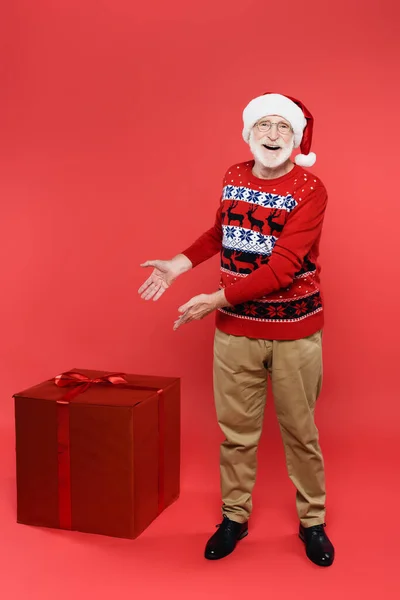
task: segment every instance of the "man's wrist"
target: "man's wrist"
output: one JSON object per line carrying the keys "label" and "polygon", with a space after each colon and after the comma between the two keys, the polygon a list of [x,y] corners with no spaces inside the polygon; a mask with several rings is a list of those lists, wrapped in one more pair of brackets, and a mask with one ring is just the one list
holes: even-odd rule
{"label": "man's wrist", "polygon": [[215,293],[215,298],[216,308],[222,308],[226,307],[231,306],[227,300],[225,295],[225,291],[226,290],[222,289]]}
{"label": "man's wrist", "polygon": [[192,269],[193,265],[189,258],[185,256],[187,255],[181,254],[179,254],[174,257],[171,260],[174,270],[176,270],[178,276]]}

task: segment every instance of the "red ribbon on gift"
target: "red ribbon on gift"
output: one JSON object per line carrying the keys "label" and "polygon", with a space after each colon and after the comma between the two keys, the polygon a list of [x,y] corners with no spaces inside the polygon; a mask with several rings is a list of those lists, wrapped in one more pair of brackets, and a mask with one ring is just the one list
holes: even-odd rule
{"label": "red ribbon on gift", "polygon": [[110,373],[97,378],[91,378],[76,371],[69,371],[56,376],[53,381],[59,387],[71,387],[57,402],[58,477],[59,505],[59,524],[62,529],[72,529],[71,491],[70,456],[69,411],[68,406],[72,399],[83,393],[93,385],[121,385],[125,388],[136,390],[142,390],[157,391],[158,396],[159,430],[159,487],[158,512],[161,513],[165,505],[164,488],[164,405],[163,390],[157,387],[132,384],[126,380],[123,373]]}

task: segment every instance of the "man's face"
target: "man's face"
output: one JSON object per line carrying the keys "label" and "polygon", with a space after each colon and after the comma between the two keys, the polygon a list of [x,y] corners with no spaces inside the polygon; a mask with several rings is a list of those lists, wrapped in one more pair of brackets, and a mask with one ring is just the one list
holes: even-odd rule
{"label": "man's face", "polygon": [[[251,131],[249,143],[251,151],[256,159],[264,166],[270,168],[277,168],[287,161],[290,157],[294,147],[294,135],[290,123],[286,120],[278,115],[269,115],[258,120]],[[270,128],[268,124],[272,124]]]}

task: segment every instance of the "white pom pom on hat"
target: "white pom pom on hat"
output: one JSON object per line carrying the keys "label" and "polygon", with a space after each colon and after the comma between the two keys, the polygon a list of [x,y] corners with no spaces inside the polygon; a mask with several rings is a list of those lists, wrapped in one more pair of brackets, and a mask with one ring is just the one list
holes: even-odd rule
{"label": "white pom pom on hat", "polygon": [[249,141],[251,129],[260,118],[270,115],[278,115],[286,119],[292,126],[294,133],[294,148],[300,147],[301,153],[296,156],[294,160],[297,165],[305,167],[310,167],[316,163],[316,153],[310,152],[311,146],[314,120],[311,114],[302,102],[290,96],[267,92],[266,93],[250,101],[243,111],[243,139],[248,143]]}

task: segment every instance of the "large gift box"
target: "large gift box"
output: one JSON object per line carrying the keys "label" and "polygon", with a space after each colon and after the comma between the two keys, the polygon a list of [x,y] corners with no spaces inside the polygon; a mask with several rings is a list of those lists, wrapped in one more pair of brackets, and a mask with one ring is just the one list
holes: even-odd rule
{"label": "large gift box", "polygon": [[17,499],[17,522],[25,524],[73,530],[125,538],[135,538],[167,507],[178,498],[180,489],[180,378],[119,374],[80,369],[74,369],[14,395],[15,409]]}

